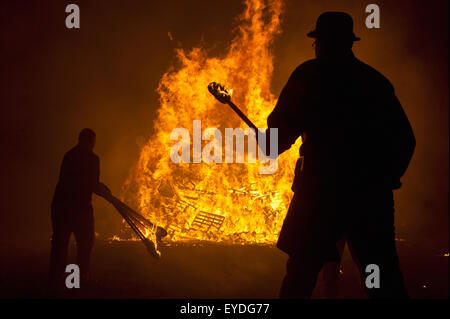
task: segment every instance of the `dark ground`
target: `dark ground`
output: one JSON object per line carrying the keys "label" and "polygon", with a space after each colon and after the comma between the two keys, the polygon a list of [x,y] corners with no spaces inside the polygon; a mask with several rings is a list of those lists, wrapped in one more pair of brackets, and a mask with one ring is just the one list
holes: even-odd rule
{"label": "dark ground", "polygon": [[[194,246],[163,247],[163,258],[157,261],[151,257],[140,242],[111,242],[98,240],[95,247],[92,264],[95,282],[91,287],[70,292],[63,296],[69,298],[276,298],[284,272],[284,266],[287,256],[275,248],[267,247],[232,246]],[[0,250],[0,298],[40,298],[44,297],[50,243],[39,243],[33,248],[27,247],[16,242],[2,242]],[[449,268],[448,257],[443,256],[444,252],[438,248],[432,249],[398,241],[398,249],[408,291],[412,298],[448,298]],[[340,280],[340,298],[366,298],[360,286],[356,270],[346,249],[343,261],[343,273]],[[323,283],[320,279],[313,297],[323,299]],[[74,246],[72,242],[69,255],[74,256]]]}

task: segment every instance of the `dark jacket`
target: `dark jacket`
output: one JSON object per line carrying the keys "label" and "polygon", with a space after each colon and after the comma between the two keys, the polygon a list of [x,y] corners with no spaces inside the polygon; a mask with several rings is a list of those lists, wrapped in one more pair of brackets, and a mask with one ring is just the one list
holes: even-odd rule
{"label": "dark jacket", "polygon": [[97,188],[99,181],[100,168],[99,157],[91,151],[83,148],[77,145],[66,153],[61,166],[59,180],[54,195],[52,205],[53,209],[61,209],[65,211],[81,212],[84,211],[92,211],[92,194]]}
{"label": "dark jacket", "polygon": [[293,185],[294,194],[276,246],[289,254],[311,249],[324,254],[349,227],[358,227],[357,220],[367,218],[384,219],[393,209],[393,199],[392,190],[401,187],[400,179],[409,165],[415,146],[415,139],[409,122],[395,94],[391,83],[382,75],[374,69],[358,60],[352,54],[338,60],[322,60],[316,59],[305,62],[294,71],[282,91],[275,108],[268,118],[268,128],[278,128],[278,142],[280,154],[291,147],[299,136],[305,137],[301,149],[304,159],[302,172],[297,170]]}
{"label": "dark jacket", "polygon": [[304,155],[304,164],[302,174],[302,181],[296,181],[297,189],[303,184],[307,187],[309,177],[320,184],[350,188],[372,186],[400,188],[400,180],[409,165],[415,146],[415,138],[409,122],[394,92],[393,86],[384,76],[374,69],[358,60],[352,54],[343,59],[331,61],[315,59],[301,64],[293,73],[282,91],[275,108],[268,118],[268,127],[278,128],[279,140],[279,154],[290,148],[299,136],[306,133],[306,139],[302,147]]}

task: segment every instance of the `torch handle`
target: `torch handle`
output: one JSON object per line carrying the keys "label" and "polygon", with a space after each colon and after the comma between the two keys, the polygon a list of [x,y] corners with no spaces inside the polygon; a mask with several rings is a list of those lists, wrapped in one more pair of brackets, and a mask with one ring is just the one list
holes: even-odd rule
{"label": "torch handle", "polygon": [[256,136],[258,131],[257,127],[248,119],[248,117],[231,101],[227,101],[227,103],[235,112],[249,127],[254,129],[255,131]]}

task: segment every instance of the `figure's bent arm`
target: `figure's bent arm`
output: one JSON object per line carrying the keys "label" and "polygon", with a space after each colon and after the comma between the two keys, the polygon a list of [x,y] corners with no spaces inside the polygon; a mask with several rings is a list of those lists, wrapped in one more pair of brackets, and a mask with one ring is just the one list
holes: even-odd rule
{"label": "figure's bent arm", "polygon": [[110,196],[111,196],[111,192],[110,190],[105,184],[101,183],[99,178],[100,176],[100,162],[101,161],[97,160],[96,164],[94,180],[94,193],[106,199]]}
{"label": "figure's bent arm", "polygon": [[302,133],[302,122],[304,102],[304,95],[302,91],[302,85],[295,71],[283,89],[274,109],[269,116],[267,120],[268,129],[266,134],[267,150],[270,155],[270,128],[278,128],[278,154],[281,154],[291,147]]}

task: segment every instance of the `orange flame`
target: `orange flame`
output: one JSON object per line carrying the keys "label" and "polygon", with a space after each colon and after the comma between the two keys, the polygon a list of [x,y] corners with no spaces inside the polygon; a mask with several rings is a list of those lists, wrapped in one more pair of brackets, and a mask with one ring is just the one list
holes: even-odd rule
{"label": "orange flame", "polygon": [[[278,171],[272,175],[259,175],[260,164],[226,164],[175,164],[170,161],[170,150],[176,141],[169,140],[172,129],[183,127],[192,130],[192,120],[202,120],[202,130],[208,127],[217,127],[223,132],[225,127],[246,129],[245,125],[231,109],[217,102],[208,92],[207,85],[212,81],[223,83],[234,90],[233,100],[258,127],[265,127],[266,120],[277,101],[270,90],[273,67],[273,55],[270,48],[275,36],[281,33],[280,18],[284,4],[279,0],[245,0],[246,8],[239,18],[238,32],[224,57],[209,57],[205,48],[194,48],[189,51],[177,48],[176,53],[178,65],[164,74],[159,84],[160,105],[154,125],[155,133],[142,149],[136,168],[125,183],[125,196],[128,201],[137,201],[142,214],[168,230],[168,240],[174,242],[185,242],[206,241],[235,244],[275,244],[292,195],[290,187],[293,179],[295,163],[298,156],[299,139],[294,147],[279,157]],[[202,229],[202,221],[207,224]],[[208,224],[208,220],[217,222]]]}

